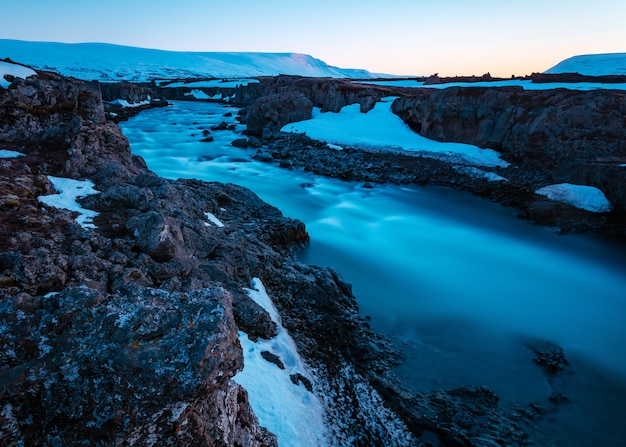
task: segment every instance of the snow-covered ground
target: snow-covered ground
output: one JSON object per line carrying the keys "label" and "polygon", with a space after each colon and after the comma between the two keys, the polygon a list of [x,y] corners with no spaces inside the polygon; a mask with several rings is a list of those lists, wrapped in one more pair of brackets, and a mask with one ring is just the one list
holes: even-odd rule
{"label": "snow-covered ground", "polygon": [[24,79],[32,75],[37,75],[32,69],[20,65],[7,62],[0,61],[0,88],[8,88],[11,83],[4,78],[5,75],[10,75]]}
{"label": "snow-covered ground", "polygon": [[[277,436],[279,447],[321,447],[328,445],[327,432],[324,422],[325,411],[318,398],[301,383],[294,384],[290,376],[294,374],[303,374],[306,378],[312,379],[298,353],[293,340],[281,323],[280,317],[260,279],[254,278],[252,282],[253,289],[246,289],[249,296],[269,313],[272,320],[277,324],[278,332],[277,336],[269,340],[260,339],[253,343],[243,331],[238,334],[244,355],[244,369],[233,378],[248,391],[249,401],[262,426],[266,427]],[[261,353],[265,351],[277,355],[283,363],[284,369],[264,359]]]}
{"label": "snow-covered ground", "polygon": [[535,192],[552,200],[568,204],[578,208],[593,212],[606,212],[611,211],[612,205],[601,190],[595,187],[583,185],[577,185],[566,183],[544,186]]}
{"label": "snow-covered ground", "polygon": [[568,73],[578,73],[582,75],[596,76],[615,75],[626,75],[626,53],[608,53],[606,54],[599,54],[577,55],[562,61],[545,72],[549,74]]}
{"label": "snow-covered ground", "polygon": [[219,79],[207,80],[184,83],[186,82],[173,82],[162,86],[168,88],[184,87],[193,88],[234,88],[238,86],[244,86],[253,83],[259,83],[260,81],[256,79],[243,79],[223,80]]}
{"label": "snow-covered ground", "polygon": [[455,82],[439,84],[433,84],[425,85],[423,81],[409,80],[371,81],[359,81],[359,83],[364,83],[385,86],[405,87],[412,88],[420,88],[443,89],[453,87],[520,87],[526,90],[549,90],[561,88],[573,90],[588,90],[603,89],[626,90],[626,83],[607,84],[590,82],[572,83],[559,82],[547,83],[534,83],[529,80],[513,80],[493,81],[465,82]]}
{"label": "snow-covered ground", "polygon": [[83,208],[77,201],[77,199],[93,194],[97,194],[100,192],[92,188],[95,186],[90,180],[77,180],[52,176],[48,176],[48,178],[59,194],[54,194],[38,197],[39,201],[47,205],[57,208],[78,212],[80,214],[75,220],[84,228],[96,228],[92,221],[99,213],[95,211]]}
{"label": "snow-covered ground", "polygon": [[151,99],[148,95],[148,99],[143,101],[140,101],[136,103],[130,103],[126,100],[121,99],[117,99],[113,101],[109,102],[112,104],[119,105],[125,108],[131,108],[149,105],[151,101]]}
{"label": "snow-covered ground", "polygon": [[313,119],[289,124],[283,127],[282,131],[294,133],[303,133],[312,138],[333,144],[358,146],[374,148],[383,148],[398,149],[415,152],[421,152],[429,156],[435,156],[452,160],[461,160],[473,165],[493,167],[508,165],[500,157],[498,152],[488,149],[482,149],[476,146],[467,144],[435,141],[421,136],[408,127],[400,118],[391,111],[391,104],[395,98],[389,97],[382,99],[373,109],[366,113],[361,113],[359,103],[343,107],[339,113],[326,112],[322,113],[319,108],[313,109]]}
{"label": "snow-covered ground", "polygon": [[209,212],[205,212],[205,214],[209,222],[206,222],[205,225],[210,226],[210,223],[218,227],[224,227],[225,225],[213,214]]}
{"label": "snow-covered ground", "polygon": [[38,69],[44,69],[58,72],[81,79],[107,81],[125,80],[130,81],[140,81],[191,78],[247,78],[259,76],[273,76],[281,74],[298,75],[314,77],[357,78],[369,78],[377,76],[365,70],[334,67],[309,55],[294,53],[179,52],[139,48],[100,43],[89,43],[69,44],[50,42],[34,42],[0,39],[0,58],[10,58]]}

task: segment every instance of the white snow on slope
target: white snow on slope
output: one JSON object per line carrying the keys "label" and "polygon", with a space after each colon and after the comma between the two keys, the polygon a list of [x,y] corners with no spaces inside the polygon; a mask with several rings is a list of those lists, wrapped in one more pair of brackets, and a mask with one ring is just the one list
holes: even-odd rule
{"label": "white snow on slope", "polygon": [[16,158],[21,156],[25,156],[25,154],[15,151],[13,151],[5,149],[0,149],[0,159],[5,158]]}
{"label": "white snow on slope", "polygon": [[626,83],[611,83],[611,84],[591,82],[569,83],[562,82],[544,83],[534,83],[529,80],[513,80],[491,81],[467,82],[455,82],[425,85],[424,82],[418,82],[415,80],[393,80],[389,81],[359,81],[358,83],[388,86],[414,88],[420,88],[443,89],[454,87],[474,88],[479,87],[520,87],[526,90],[551,90],[561,88],[572,90],[579,90],[583,91],[599,89],[626,90]]}
{"label": "white snow on slope", "polygon": [[[290,378],[291,374],[300,373],[307,377],[311,378],[298,353],[294,341],[282,325],[278,314],[260,279],[254,278],[252,282],[254,289],[246,289],[249,296],[269,313],[272,319],[277,325],[279,335],[269,340],[260,339],[256,342],[251,341],[245,333],[239,332],[239,338],[244,354],[244,368],[233,379],[247,390],[250,403],[259,420],[260,425],[266,427],[277,436],[279,447],[320,447],[328,445],[327,432],[324,423],[325,412],[318,398],[306,389],[302,383],[295,385]],[[279,356],[286,369],[281,369],[276,365],[265,360],[261,355],[261,351],[268,351]]]}
{"label": "white snow on slope", "polygon": [[238,79],[228,80],[215,79],[211,80],[207,80],[191,82],[187,83],[183,82],[175,82],[165,85],[161,85],[165,88],[187,87],[190,88],[234,88],[240,85],[243,86],[253,83],[259,83],[260,81],[256,79]]}
{"label": "white snow on slope", "polygon": [[544,72],[550,74],[567,73],[578,73],[582,75],[595,76],[618,75],[626,75],[626,53],[608,53],[606,54],[599,54],[577,55],[562,61],[553,67]]}
{"label": "white snow on slope", "polygon": [[244,78],[284,74],[316,77],[355,78],[369,78],[378,76],[365,70],[340,68],[331,66],[322,61],[311,56],[297,53],[177,52],[98,43],[69,44],[49,42],[34,42],[0,39],[0,58],[10,57],[14,60],[42,69],[58,72],[81,79],[107,81],[125,80],[132,81],[144,81],[156,79],[195,78]]}
{"label": "white snow on slope", "polygon": [[[204,212],[205,215],[209,221],[218,227],[224,227],[225,225],[213,214],[209,212]],[[210,225],[207,221],[205,224],[205,225],[209,226]]]}
{"label": "white snow on slope", "polygon": [[601,190],[595,187],[565,183],[546,186],[536,191],[537,194],[542,195],[552,200],[571,205],[578,208],[597,213],[611,211],[612,205]]}
{"label": "white snow on slope", "polygon": [[82,197],[93,194],[97,194],[100,192],[92,188],[95,186],[91,181],[87,180],[82,181],[73,179],[48,176],[48,178],[59,194],[54,194],[38,197],[39,201],[53,207],[77,212],[80,214],[75,220],[84,228],[96,228],[92,221],[99,213],[95,211],[83,208],[76,200]]}
{"label": "white snow on slope", "polygon": [[133,108],[148,105],[151,103],[151,97],[150,99],[149,95],[147,100],[141,101],[135,103],[131,103],[126,100],[121,99],[117,99],[110,102],[110,104],[114,104],[119,105],[125,108]]}
{"label": "white snow on slope", "polygon": [[9,87],[10,83],[9,81],[5,80],[4,75],[10,75],[24,79],[32,75],[36,75],[36,72],[29,68],[24,66],[7,62],[0,61],[0,87],[5,89]]}
{"label": "white snow on slope", "polygon": [[319,108],[314,108],[312,119],[286,125],[281,130],[285,132],[298,133],[304,133],[311,138],[335,144],[387,149],[398,149],[417,152],[422,152],[426,155],[435,155],[442,158],[456,161],[461,160],[470,164],[481,166],[505,166],[509,164],[502,160],[498,152],[488,149],[482,149],[476,146],[460,143],[440,142],[426,138],[413,131],[396,115],[391,110],[391,104],[395,98],[387,97],[376,104],[374,108],[367,113],[361,113],[359,103],[343,107],[339,113],[326,112],[322,113]]}

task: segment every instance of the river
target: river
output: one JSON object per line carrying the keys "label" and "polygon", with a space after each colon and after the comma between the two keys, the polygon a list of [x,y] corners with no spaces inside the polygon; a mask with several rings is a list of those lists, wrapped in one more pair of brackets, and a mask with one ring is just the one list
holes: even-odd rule
{"label": "river", "polygon": [[310,246],[299,255],[302,261],[336,268],[352,286],[362,314],[370,318],[373,327],[392,338],[404,351],[406,359],[395,371],[414,392],[465,385],[486,385],[498,393],[504,403],[542,401],[551,395],[550,383],[532,361],[533,354],[527,346],[545,340],[563,347],[572,369],[558,386],[567,392],[570,402],[546,418],[536,429],[547,445],[623,445],[626,434],[621,422],[626,416],[626,259],[623,244],[583,235],[558,235],[554,229],[534,226],[516,218],[514,211],[474,196],[445,188],[381,186],[367,188],[358,183],[337,181],[252,160],[255,149],[236,149],[229,144],[244,127],[238,124],[235,131],[211,131],[214,142],[201,142],[203,130],[224,121],[234,124],[234,108],[204,102],[176,102],[170,107],[145,111],[121,125],[134,153],[143,157],[151,170],[166,178],[197,178],[209,181],[229,182],[246,186],[287,215],[304,221],[311,237]]}

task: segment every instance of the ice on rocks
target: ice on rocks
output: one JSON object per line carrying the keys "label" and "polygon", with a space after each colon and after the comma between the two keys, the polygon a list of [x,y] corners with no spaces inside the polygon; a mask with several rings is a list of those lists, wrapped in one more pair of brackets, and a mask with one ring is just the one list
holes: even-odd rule
{"label": "ice on rocks", "polygon": [[545,186],[535,191],[537,194],[542,195],[552,200],[571,205],[577,208],[598,213],[612,211],[612,205],[601,190],[595,187],[583,185],[578,185],[566,183]]}
{"label": "ice on rocks", "polygon": [[0,88],[7,89],[10,85],[12,83],[5,79],[5,75],[13,76],[19,78],[25,79],[30,76],[37,75],[35,71],[27,67],[17,64],[6,62],[0,61]]}
{"label": "ice on rocks", "polygon": [[[277,325],[278,333],[276,337],[268,340],[260,339],[256,342],[251,341],[244,332],[239,332],[239,340],[242,346],[244,357],[244,369],[233,379],[247,390],[250,403],[262,426],[266,427],[277,436],[279,446],[292,447],[313,447],[329,445],[327,431],[325,424],[325,410],[319,399],[301,383],[295,385],[290,377],[294,374],[301,374],[307,378],[313,379],[297,351],[294,341],[280,322],[280,317],[260,279],[254,278],[252,282],[253,289],[246,289],[249,296],[269,313],[271,318]],[[268,351],[280,357],[286,368],[282,369],[264,359],[260,353]]]}
{"label": "ice on rocks", "polygon": [[50,176],[47,177],[58,192],[60,193],[37,197],[39,201],[47,205],[57,208],[78,212],[80,214],[75,220],[84,228],[96,228],[92,221],[99,213],[95,211],[83,208],[76,200],[89,195],[100,193],[92,187],[96,186],[90,180],[79,180]]}

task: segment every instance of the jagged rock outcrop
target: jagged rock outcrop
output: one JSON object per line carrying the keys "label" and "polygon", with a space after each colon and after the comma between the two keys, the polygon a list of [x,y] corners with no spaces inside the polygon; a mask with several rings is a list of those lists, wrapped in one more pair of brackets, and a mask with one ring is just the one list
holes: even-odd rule
{"label": "jagged rock outcrop", "polygon": [[[38,77],[14,82],[9,89],[0,90],[1,146],[22,152],[24,157],[0,160],[1,231],[0,236],[0,307],[2,356],[0,360],[1,440],[8,445],[74,445],[85,442],[112,445],[276,445],[275,437],[260,427],[247,401],[247,393],[230,379],[243,367],[235,320],[265,336],[275,330],[267,313],[241,292],[261,257],[280,259],[293,243],[307,241],[302,223],[290,220],[246,190],[190,181],[168,182],[147,171],[141,159],[130,154],[128,143],[116,125],[106,121],[98,84],[80,82],[41,72]],[[95,231],[78,226],[71,211],[44,206],[37,197],[56,192],[49,179],[50,175],[93,180],[99,192],[82,203],[99,211]],[[244,208],[246,212],[233,213],[247,232],[234,225],[230,231],[209,226],[205,211],[218,215],[228,209],[232,201],[234,210]],[[268,245],[285,229],[277,251]],[[264,217],[264,225],[255,225],[253,214]]]}
{"label": "jagged rock outcrop", "polygon": [[132,445],[273,445],[272,436],[259,428],[251,414],[245,391],[229,380],[243,365],[228,292],[218,288],[199,290],[184,294],[135,286],[127,286],[113,294],[102,293],[86,287],[66,288],[60,293],[43,297],[22,293],[0,302],[4,325],[0,337],[2,348],[2,411],[3,441],[11,445],[77,445],[81,444]]}
{"label": "jagged rock outcrop", "polygon": [[620,213],[626,208],[626,173],[621,165],[626,161],[626,128],[625,124],[626,96],[625,92],[606,90],[582,91],[567,90],[525,91],[520,88],[463,88],[454,87],[440,90],[421,90],[410,97],[398,98],[391,109],[412,128],[422,135],[435,140],[461,142],[497,150],[505,154],[506,159],[528,173],[540,172],[547,183],[568,182],[600,187]]}
{"label": "jagged rock outcrop", "polygon": [[330,79],[304,78],[289,76],[279,76],[274,78],[263,78],[261,84],[253,84],[255,96],[249,95],[251,102],[247,104],[245,119],[247,126],[247,132],[252,135],[268,137],[277,133],[281,127],[289,123],[306,119],[310,119],[312,107],[317,107],[324,111],[337,112],[346,105],[360,103],[362,113],[371,110],[377,101],[384,96],[389,96],[394,89],[357,84],[344,80]]}
{"label": "jagged rock outcrop", "polygon": [[100,82],[100,89],[103,100],[108,102],[118,100],[118,99],[126,101],[132,104],[156,99],[160,99],[159,90],[155,83],[141,83],[119,82]]}

